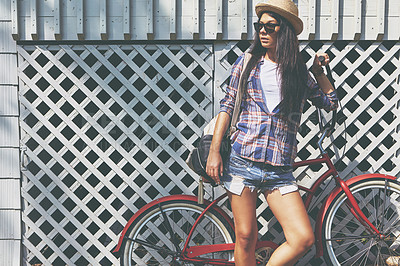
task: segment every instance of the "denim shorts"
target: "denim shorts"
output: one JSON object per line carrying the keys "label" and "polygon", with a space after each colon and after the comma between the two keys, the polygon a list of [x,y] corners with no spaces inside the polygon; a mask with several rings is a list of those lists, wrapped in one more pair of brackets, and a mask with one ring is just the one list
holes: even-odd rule
{"label": "denim shorts", "polygon": [[224,164],[224,175],[220,178],[222,186],[229,191],[234,194],[240,195],[245,187],[249,187],[252,191],[256,190],[259,192],[266,192],[264,191],[279,189],[282,195],[292,192],[297,191],[298,189],[293,173],[292,167],[288,166],[272,166],[272,165],[253,161],[243,158],[238,155],[232,150],[230,157]]}

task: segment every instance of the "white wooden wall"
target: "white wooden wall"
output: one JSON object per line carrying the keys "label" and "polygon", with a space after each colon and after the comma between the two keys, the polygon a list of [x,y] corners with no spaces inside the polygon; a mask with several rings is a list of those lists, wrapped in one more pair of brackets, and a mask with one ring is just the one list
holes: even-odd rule
{"label": "white wooden wall", "polygon": [[[0,265],[17,265],[29,263],[29,258],[38,257],[42,261],[55,262],[59,258],[65,259],[64,251],[69,250],[69,243],[79,251],[70,261],[77,262],[79,256],[85,257],[88,245],[98,246],[102,253],[88,258],[93,264],[101,260],[102,254],[113,262],[117,262],[104,246],[112,247],[115,243],[100,243],[98,235],[88,235],[91,240],[81,247],[67,233],[68,241],[55,248],[53,243],[60,235],[54,232],[53,239],[43,235],[43,240],[36,248],[29,232],[40,232],[52,218],[46,212],[37,220],[31,217],[36,209],[41,210],[36,200],[31,200],[30,206],[26,205],[21,214],[20,170],[20,144],[19,121],[28,116],[29,112],[20,113],[18,94],[34,86],[18,84],[17,59],[17,46],[14,40],[28,41],[35,46],[36,40],[45,41],[74,41],[89,40],[96,41],[91,51],[96,51],[98,45],[104,40],[120,41],[125,40],[177,40],[175,44],[182,40],[209,40],[203,53],[207,57],[190,63],[205,69],[210,65],[215,73],[213,84],[206,76],[213,72],[205,71],[204,84],[215,87],[214,97],[219,98],[219,89],[226,79],[231,60],[243,51],[236,45],[238,40],[251,38],[253,34],[252,22],[256,20],[253,7],[258,0],[28,0],[0,0],[0,129]],[[346,152],[341,171],[342,175],[347,177],[367,171],[377,171],[399,176],[399,122],[399,87],[398,78],[400,22],[400,0],[294,0],[299,6],[305,29],[300,38],[303,47],[309,54],[319,49],[331,51],[336,58],[332,63],[337,81],[345,92],[342,103],[346,107],[343,113],[347,118],[347,130],[342,123],[336,132],[334,144],[339,147],[339,155]],[[136,210],[131,197],[144,198],[135,194],[124,202],[117,215],[105,223],[96,222],[106,232],[111,222],[118,220],[123,224],[130,211]],[[24,203],[28,203],[30,194],[36,192],[33,188],[45,179],[35,182],[26,177],[30,175],[30,171],[23,171],[23,193]],[[171,194],[176,185],[188,193],[194,192],[195,183],[186,188],[184,179],[160,189],[161,194]],[[316,150],[307,144],[312,134],[300,137],[302,143],[299,148],[303,156],[316,154]],[[21,56],[26,47],[20,46],[20,68],[28,67],[30,63],[23,64],[23,58],[32,58],[37,54]],[[301,180],[307,184],[312,171],[308,169],[298,174]],[[187,63],[186,53],[191,54],[188,48],[183,47],[176,57]],[[104,197],[99,186],[86,199]],[[130,179],[112,192],[117,196],[120,188],[126,189],[133,184]],[[80,181],[86,187],[86,181],[78,179],[70,190],[78,193]],[[21,236],[21,215],[25,226],[30,227],[30,231]],[[49,258],[43,258],[49,250],[45,244],[52,246],[56,252]],[[160,187],[150,179],[145,182],[145,188]],[[21,237],[25,247],[30,250],[30,254],[21,255]],[[50,195],[44,188],[37,197],[41,200]],[[153,42],[146,41],[143,47],[151,52],[153,47],[146,47]],[[272,229],[271,234],[278,239],[282,235]],[[61,202],[71,196],[72,192],[61,196]],[[268,219],[261,214],[260,221],[266,224]],[[313,123],[306,120],[309,130],[313,130]],[[306,265],[312,254],[308,254],[302,265]],[[54,181],[47,189],[56,191]],[[69,44],[55,52],[60,55]],[[34,48],[37,53],[51,49]],[[142,68],[147,68],[153,61],[147,61]],[[216,59],[210,61],[208,49]],[[313,39],[325,41],[320,43],[308,41]],[[331,40],[347,40],[352,42],[335,42]],[[171,62],[164,66],[169,69],[173,67]],[[159,56],[158,51],[147,58]],[[359,40],[374,40],[370,44]],[[350,137],[342,138],[348,130]],[[79,56],[86,58],[90,54],[86,53]],[[95,68],[101,67],[101,63],[95,63]],[[111,233],[113,242],[118,238]],[[182,107],[185,102],[179,101],[178,105]],[[310,108],[304,117],[312,113]],[[72,45],[71,50],[80,50]],[[184,78],[180,73],[179,83]],[[23,160],[29,165],[26,155]],[[168,160],[167,165],[171,166],[173,162]],[[85,203],[78,203],[85,209]],[[45,73],[50,64],[41,72]],[[232,41],[225,44],[221,40]],[[356,105],[362,106],[354,111]],[[260,231],[265,234],[266,227]],[[394,44],[385,40],[394,40]],[[53,175],[55,181],[59,176]]]}
{"label": "white wooden wall", "polygon": [[[229,40],[251,39],[253,35],[252,23],[257,20],[254,10],[255,4],[263,0],[84,0],[6,0],[11,2],[12,33],[15,40],[176,40],[191,40],[195,39],[210,40],[220,39]],[[398,40],[400,36],[400,30],[398,26],[400,22],[400,1],[394,0],[293,0],[298,4],[300,16],[304,23],[304,32],[299,36],[300,40],[334,40],[338,39],[353,40],[365,39],[372,40],[380,40],[385,39]]]}
{"label": "white wooden wall", "polygon": [[11,28],[10,1],[1,0],[0,3],[0,100],[0,265],[20,265],[21,235],[21,204],[20,181],[19,152],[19,113],[17,85],[18,84],[17,71],[17,58],[16,45],[11,36]]}

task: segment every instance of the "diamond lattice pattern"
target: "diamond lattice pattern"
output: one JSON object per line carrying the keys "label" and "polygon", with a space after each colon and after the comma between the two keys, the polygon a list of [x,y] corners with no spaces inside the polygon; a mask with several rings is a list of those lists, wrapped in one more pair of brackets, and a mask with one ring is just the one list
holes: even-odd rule
{"label": "diamond lattice pattern", "polygon": [[117,264],[117,260],[110,252],[123,226],[134,212],[148,202],[158,197],[173,194],[194,194],[197,188],[196,177],[190,174],[184,160],[196,140],[203,124],[212,117],[212,74],[213,54],[210,45],[162,46],[96,46],[82,46],[20,47],[21,117],[22,141],[27,147],[28,171],[24,171],[23,196],[27,203],[24,212],[24,222],[27,228],[23,244],[28,248],[27,260],[32,263],[40,262],[76,264]]}
{"label": "diamond lattice pattern", "polygon": [[[197,194],[197,178],[184,162],[189,150],[198,140],[203,124],[212,118],[229,77],[229,69],[238,56],[249,46],[248,41],[201,45],[22,45],[18,46],[21,114],[21,144],[27,148],[23,172],[22,195],[25,203],[22,217],[25,228],[23,244],[26,251],[25,258],[29,264],[108,265],[120,263],[111,250],[115,247],[120,232],[133,213],[153,199],[170,194]],[[383,42],[326,42],[314,41],[301,44],[302,53],[309,67],[317,50],[328,51],[331,57],[331,65],[341,101],[338,127],[330,141],[324,143],[344,178],[367,172],[378,172],[399,175],[398,155],[400,148],[398,143],[399,111],[397,107],[399,100],[398,86],[399,44],[387,41]],[[307,104],[298,138],[300,159],[317,157],[315,109]],[[283,242],[283,235],[262,197],[257,209],[260,238]],[[324,167],[297,169],[295,174],[301,184],[308,186],[316,176],[324,171]],[[314,202],[310,217],[313,223],[322,199],[329,191],[329,184]],[[322,263],[311,250],[299,264]],[[207,198],[222,192],[207,187]]]}

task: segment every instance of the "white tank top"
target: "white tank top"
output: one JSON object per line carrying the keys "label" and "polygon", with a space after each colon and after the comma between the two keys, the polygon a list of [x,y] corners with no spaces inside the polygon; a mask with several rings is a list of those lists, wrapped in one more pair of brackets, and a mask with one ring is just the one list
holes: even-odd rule
{"label": "white tank top", "polygon": [[277,64],[270,61],[264,59],[264,63],[261,65],[260,72],[260,81],[263,93],[263,97],[269,113],[272,113],[275,108],[281,101],[281,90],[280,86],[281,84],[278,72]]}

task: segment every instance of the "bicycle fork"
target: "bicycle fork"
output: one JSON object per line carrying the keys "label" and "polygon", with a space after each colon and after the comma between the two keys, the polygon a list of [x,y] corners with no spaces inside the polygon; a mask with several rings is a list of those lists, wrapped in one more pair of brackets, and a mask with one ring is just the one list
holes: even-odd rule
{"label": "bicycle fork", "polygon": [[[368,231],[373,235],[377,235],[381,239],[385,238],[383,237],[385,236],[381,233],[382,227],[383,226],[379,226],[379,229],[374,226],[365,215],[360,208],[356,200],[347,184],[341,179],[337,177],[336,180],[339,184],[343,190],[347,197],[347,198],[346,202],[350,210],[350,211],[355,217],[366,229]],[[386,196],[387,186],[387,179],[385,179],[385,189],[384,193]],[[384,210],[382,210],[382,221],[381,225],[383,224],[384,214]],[[386,197],[384,197],[384,205],[383,207],[384,209]]]}

